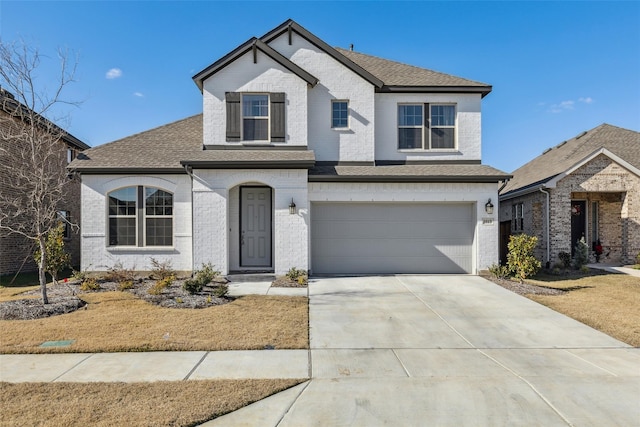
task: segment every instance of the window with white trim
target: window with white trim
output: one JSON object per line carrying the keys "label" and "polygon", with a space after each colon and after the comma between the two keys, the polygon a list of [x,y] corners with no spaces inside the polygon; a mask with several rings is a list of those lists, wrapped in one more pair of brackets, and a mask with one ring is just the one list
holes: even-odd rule
{"label": "window with white trim", "polygon": [[71,148],[67,148],[67,163],[71,163],[76,157],[77,153],[75,149]]}
{"label": "window with white trim", "polygon": [[173,194],[164,190],[155,187],[134,186],[122,188],[108,193],[108,236],[109,246],[172,246],[173,224]]}
{"label": "window with white trim", "polygon": [[69,211],[58,211],[57,213],[60,220],[64,225],[63,237],[66,241],[67,240],[71,239],[71,216]]}
{"label": "window with white trim", "polygon": [[398,104],[398,149],[420,149],[424,150],[455,149],[456,145],[456,106],[451,104]]}
{"label": "window with white trim", "polygon": [[265,94],[242,94],[242,140],[247,141],[269,141],[269,95]]}
{"label": "window with white trim", "polygon": [[517,203],[512,206],[512,210],[513,228],[514,231],[523,231],[524,227],[524,217],[523,213],[524,211],[524,207],[523,203]]}
{"label": "window with white trim", "polygon": [[348,100],[331,100],[331,127],[335,129],[345,128],[343,129],[349,128],[348,117]]}

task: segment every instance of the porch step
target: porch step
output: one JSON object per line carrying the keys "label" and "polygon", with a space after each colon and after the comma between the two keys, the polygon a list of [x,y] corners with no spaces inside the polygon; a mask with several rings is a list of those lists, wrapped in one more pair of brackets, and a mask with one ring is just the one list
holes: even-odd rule
{"label": "porch step", "polygon": [[276,279],[276,275],[272,273],[243,273],[237,274],[233,273],[235,274],[230,274],[226,276],[229,282],[234,282],[238,283],[243,282],[271,282]]}

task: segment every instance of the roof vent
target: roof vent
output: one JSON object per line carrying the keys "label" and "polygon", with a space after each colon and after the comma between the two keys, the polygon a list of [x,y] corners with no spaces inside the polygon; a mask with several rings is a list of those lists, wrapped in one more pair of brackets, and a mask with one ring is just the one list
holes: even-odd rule
{"label": "roof vent", "polygon": [[354,49],[354,44],[350,44],[350,51],[353,51]]}
{"label": "roof vent", "polygon": [[574,139],[577,139],[575,140],[579,139],[588,133],[587,131],[584,131]]}
{"label": "roof vent", "polygon": [[547,153],[553,149],[551,148],[547,148],[547,149],[543,151],[542,155],[546,154]]}
{"label": "roof vent", "polygon": [[562,142],[557,145],[556,148],[559,148],[568,142],[566,140]]}

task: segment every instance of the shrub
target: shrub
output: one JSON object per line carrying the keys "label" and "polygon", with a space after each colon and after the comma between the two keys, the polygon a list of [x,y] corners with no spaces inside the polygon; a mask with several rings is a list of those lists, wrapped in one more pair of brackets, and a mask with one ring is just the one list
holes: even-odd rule
{"label": "shrub", "polygon": [[88,278],[84,280],[80,286],[80,290],[85,291],[92,291],[99,290],[100,286],[97,282],[95,278]]}
{"label": "shrub", "polygon": [[71,278],[75,280],[77,280],[82,283],[83,282],[89,277],[89,274],[85,271],[77,271],[73,269],[72,268],[72,273]]}
{"label": "shrub", "polygon": [[119,291],[123,291],[131,289],[134,287],[134,283],[131,281],[123,281],[125,282],[120,282],[117,287],[117,288]]}
{"label": "shrub", "polygon": [[155,259],[155,258],[151,257],[150,259],[152,266],[152,278],[157,279],[155,280],[160,280],[164,279],[168,277],[175,277],[177,273],[172,269],[170,260],[166,260],[162,262]]}
{"label": "shrub", "polygon": [[558,258],[559,258],[561,263],[563,264],[564,268],[569,268],[571,265],[571,254],[563,251],[558,254]]}
{"label": "shrub", "polygon": [[119,283],[130,281],[132,282],[136,281],[136,275],[134,269],[129,269],[125,268],[121,262],[118,262],[108,269],[108,272],[104,278],[108,281]]}
{"label": "shrub", "polygon": [[297,281],[299,277],[308,275],[306,274],[308,273],[304,270],[293,267],[284,275],[289,279],[293,281]]}
{"label": "shrub", "polygon": [[301,285],[307,285],[308,283],[308,276],[306,275],[300,275],[302,276],[298,276],[297,281],[298,284]]}
{"label": "shrub", "polygon": [[228,292],[228,285],[223,283],[219,283],[213,290],[213,293],[215,297],[221,298],[226,296]]}
{"label": "shrub", "polygon": [[524,234],[510,236],[508,247],[508,266],[511,271],[515,273],[521,283],[527,278],[535,274],[541,268],[541,262],[533,256],[533,251],[537,244],[537,237]]}
{"label": "shrub", "polygon": [[508,266],[504,265],[496,264],[494,264],[489,267],[489,271],[495,278],[500,279],[506,279],[510,277],[511,272]]}
{"label": "shrub", "polygon": [[580,270],[584,265],[588,263],[588,256],[589,250],[584,238],[584,237],[577,241],[575,248],[574,255],[572,262],[573,268]]}
{"label": "shrub", "polygon": [[218,270],[217,272],[210,263],[208,263],[203,265],[201,269],[194,272],[193,278],[185,280],[183,287],[189,293],[193,294],[201,292],[203,287],[209,283],[217,276],[220,274]]}
{"label": "shrub", "polygon": [[[46,271],[52,276],[53,280],[57,282],[58,273],[71,264],[71,257],[69,253],[65,252],[64,247],[64,234],[65,224],[60,222],[56,227],[50,230],[47,234],[45,242],[46,267]],[[40,260],[40,249],[38,248],[34,254],[34,258],[37,264]]]}
{"label": "shrub", "polygon": [[165,290],[168,287],[174,282],[175,278],[175,276],[169,276],[162,279],[156,281],[156,282],[148,291],[149,294],[154,295],[160,295],[164,289]]}

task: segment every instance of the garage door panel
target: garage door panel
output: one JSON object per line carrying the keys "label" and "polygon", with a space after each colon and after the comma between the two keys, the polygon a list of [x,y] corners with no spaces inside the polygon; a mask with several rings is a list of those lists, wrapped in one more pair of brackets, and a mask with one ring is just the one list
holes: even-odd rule
{"label": "garage door panel", "polygon": [[408,204],[354,203],[313,203],[312,208],[312,269],[314,273],[343,274],[419,273],[463,273],[472,271],[472,251],[474,231],[474,213],[472,204]]}

